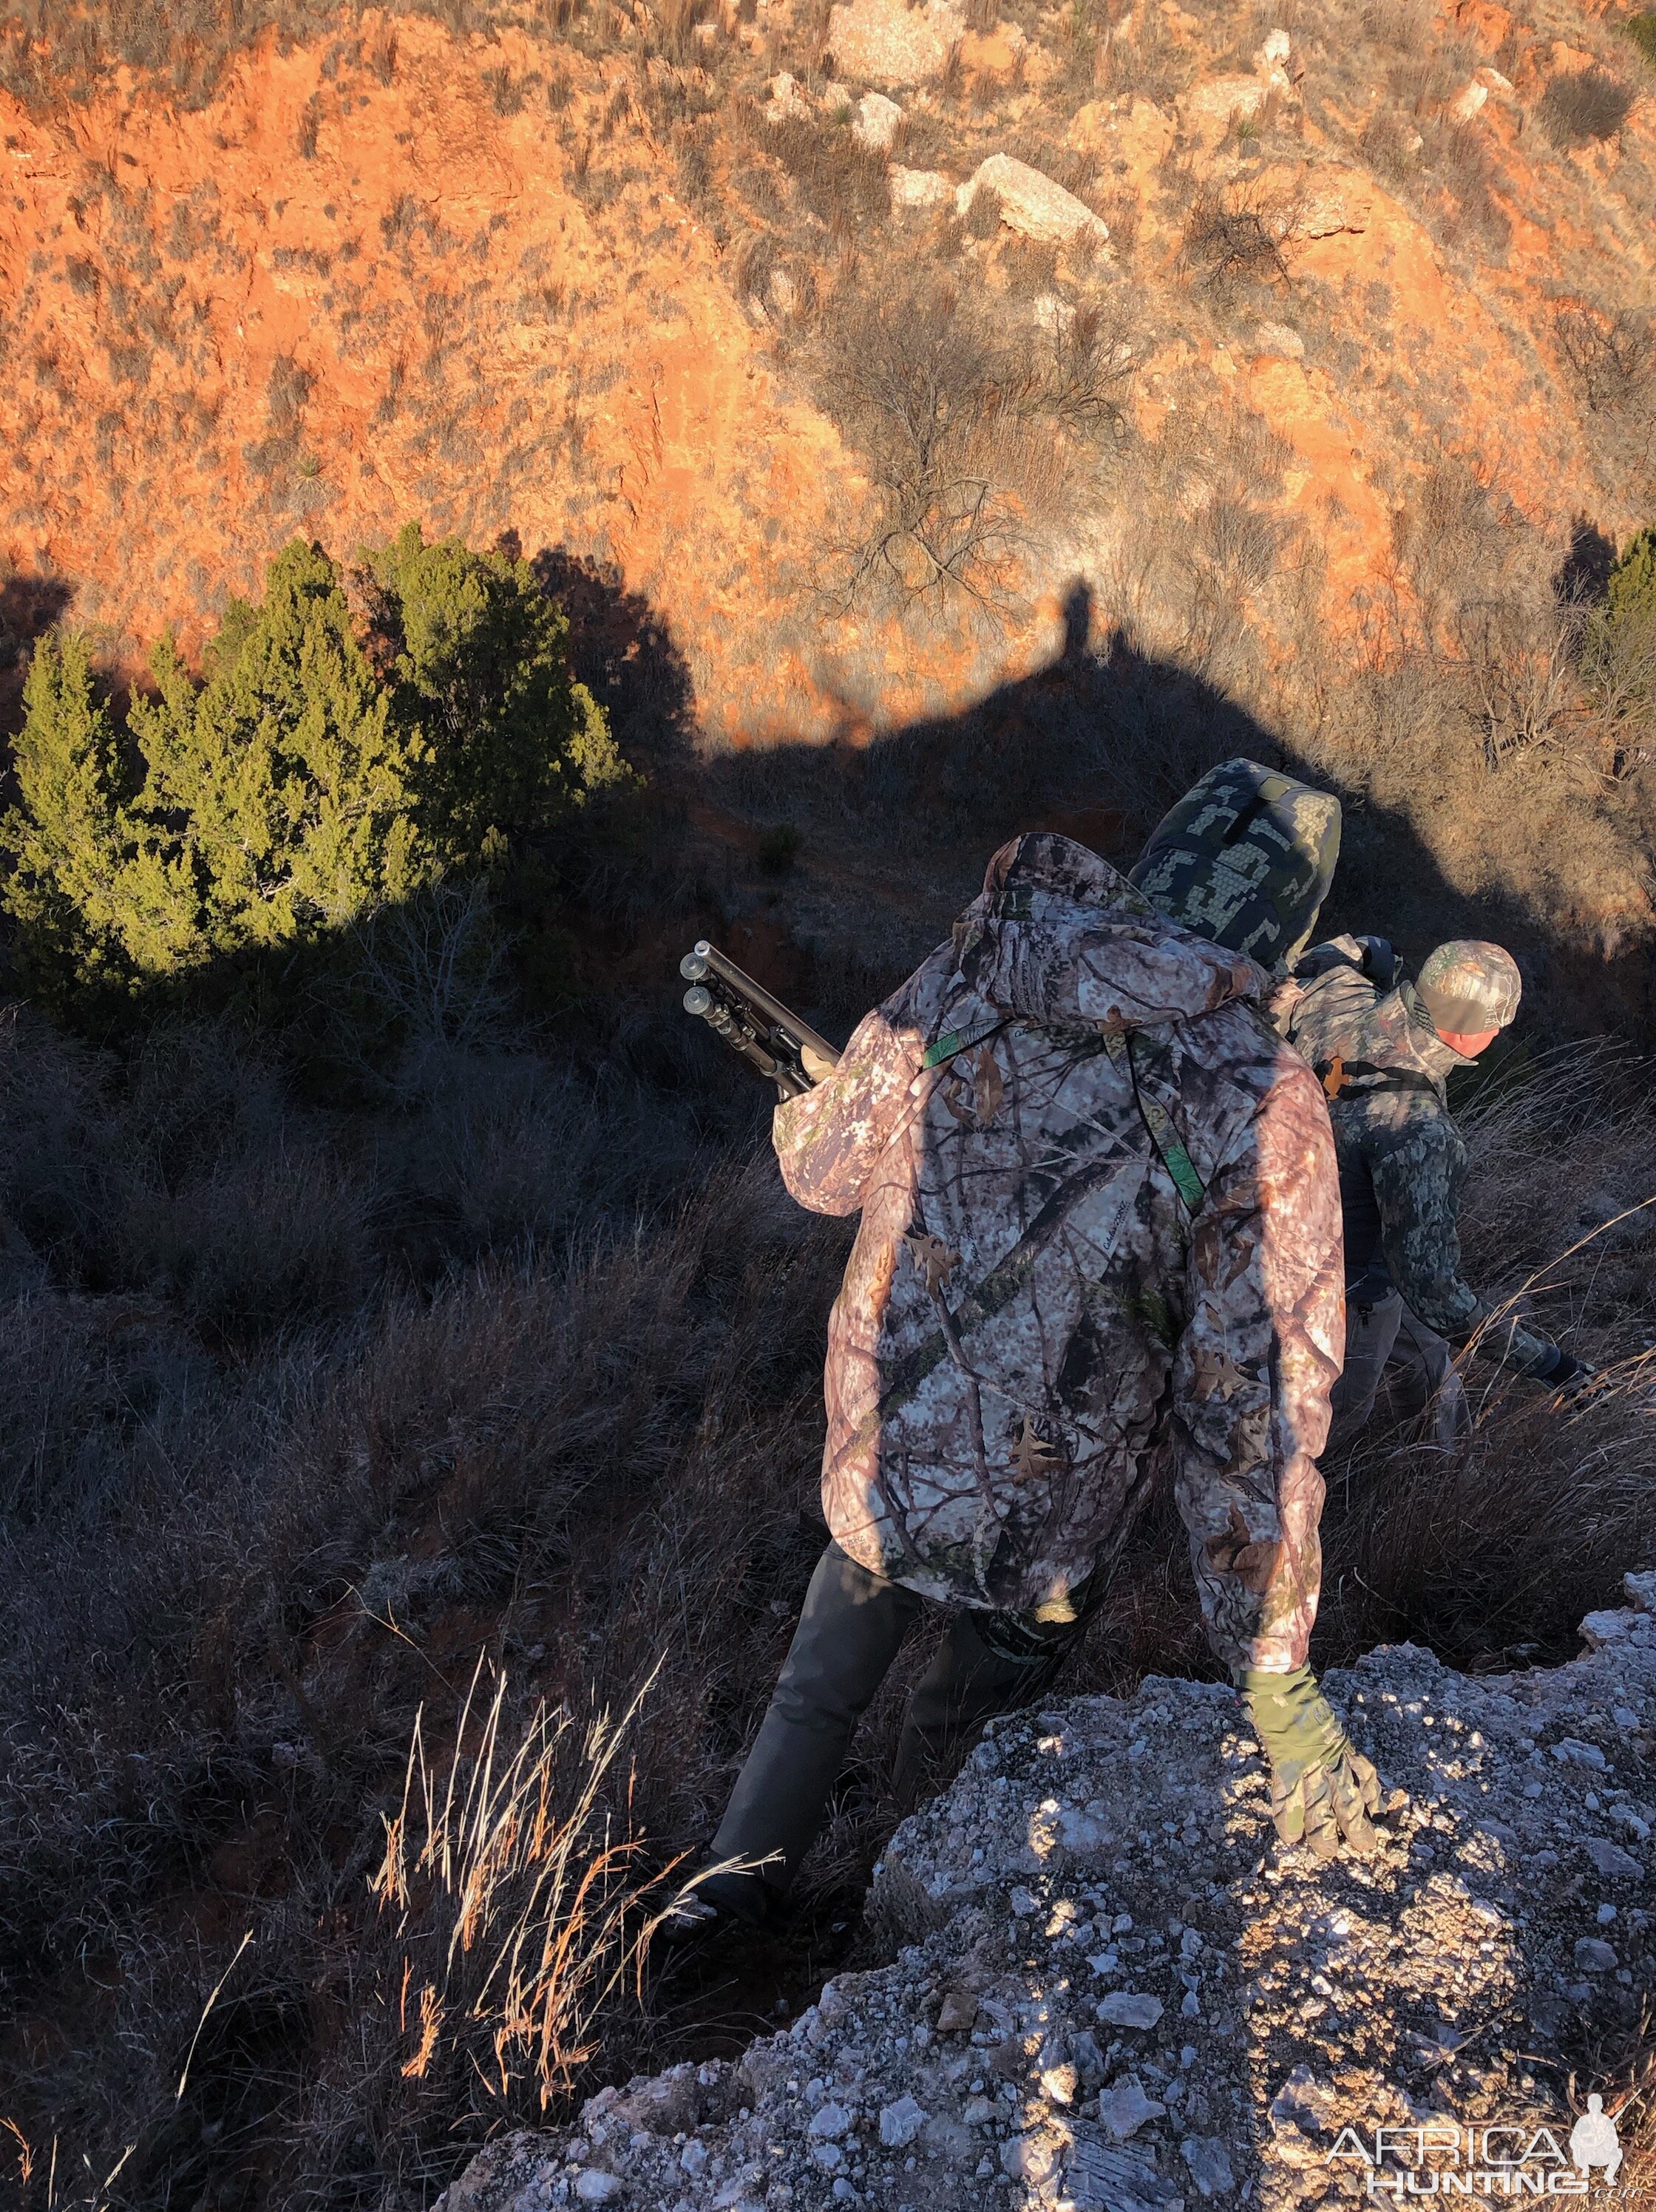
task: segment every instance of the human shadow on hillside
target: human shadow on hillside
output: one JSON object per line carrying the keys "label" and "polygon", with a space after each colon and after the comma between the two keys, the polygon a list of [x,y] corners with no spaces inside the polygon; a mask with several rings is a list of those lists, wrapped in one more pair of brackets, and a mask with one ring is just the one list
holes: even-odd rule
{"label": "human shadow on hillside", "polygon": [[[1065,599],[1064,643],[1046,666],[1003,684],[957,713],[921,718],[862,744],[788,744],[715,757],[695,773],[698,793],[741,821],[792,826],[801,880],[849,860],[864,896],[912,876],[918,859],[955,858],[950,884],[969,897],[974,877],[998,844],[1022,830],[1049,829],[1072,836],[1120,865],[1130,866],[1160,816],[1215,763],[1240,753],[1337,791],[1345,809],[1340,866],[1318,933],[1355,929],[1392,937],[1412,969],[1436,943],[1458,935],[1494,938],[1514,950],[1546,1020],[1576,1033],[1610,1030],[1645,1038],[1652,1027],[1647,954],[1639,943],[1605,957],[1564,940],[1549,919],[1516,890],[1467,891],[1449,879],[1406,814],[1378,804],[1198,673],[1148,653],[1119,629],[1094,642],[1091,593],[1078,580]],[[940,940],[953,916],[939,907],[931,942]]]}

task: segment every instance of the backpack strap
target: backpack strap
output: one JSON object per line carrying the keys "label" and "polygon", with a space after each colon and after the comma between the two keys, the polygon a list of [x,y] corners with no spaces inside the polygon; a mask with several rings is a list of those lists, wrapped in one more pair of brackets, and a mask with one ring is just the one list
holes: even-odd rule
{"label": "backpack strap", "polygon": [[923,1070],[929,1072],[946,1064],[954,1058],[986,1041],[1010,1025],[1010,1017],[1005,1017],[976,1030],[966,1033],[955,1030],[946,1031],[925,1050],[922,1061]]}
{"label": "backpack strap", "polygon": [[1348,1060],[1338,1054],[1329,1060],[1315,1064],[1314,1070],[1329,1100],[1386,1091],[1428,1094],[1437,1099],[1441,1095],[1437,1083],[1422,1073],[1358,1060]]}
{"label": "backpack strap", "polygon": [[1107,1032],[1105,1047],[1115,1065],[1127,1073],[1141,1120],[1189,1216],[1193,1218],[1206,1198],[1206,1188],[1164,1105],[1141,1085],[1136,1060],[1132,1032]]}

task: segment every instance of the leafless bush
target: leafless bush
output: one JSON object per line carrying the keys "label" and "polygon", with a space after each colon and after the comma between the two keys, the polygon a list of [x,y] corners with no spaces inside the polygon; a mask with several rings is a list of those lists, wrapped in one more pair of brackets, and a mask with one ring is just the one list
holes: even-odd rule
{"label": "leafless bush", "polygon": [[777,127],[769,141],[773,150],[793,179],[803,205],[827,228],[832,238],[860,239],[885,224],[890,208],[885,156],[862,146],[850,131],[833,124],[789,118]]}
{"label": "leafless bush", "polygon": [[1591,410],[1596,412],[1627,405],[1647,388],[1656,368],[1656,353],[1649,317],[1627,308],[1604,312],[1584,307],[1562,308],[1554,318],[1553,329],[1560,349]]}
{"label": "leafless bush", "polygon": [[1091,305],[1061,311],[1042,331],[1011,331],[934,272],[900,270],[881,291],[854,286],[832,301],[820,342],[817,376],[826,402],[867,460],[879,512],[871,532],[846,552],[846,593],[870,586],[894,590],[904,601],[960,591],[974,599],[990,599],[1004,587],[1034,520],[1060,489],[1052,431],[1090,432],[1115,418],[1135,360],[1119,319]]}
{"label": "leafless bush", "polygon": [[1552,78],[1544,93],[1538,111],[1542,124],[1557,147],[1567,149],[1607,140],[1620,132],[1633,103],[1633,92],[1601,70],[1590,68]]}
{"label": "leafless bush", "polygon": [[1573,717],[1579,697],[1577,672],[1579,626],[1569,610],[1532,606],[1513,599],[1479,599],[1470,595],[1455,605],[1447,625],[1451,647],[1468,688],[1471,714],[1481,736],[1488,764],[1494,768],[1515,752],[1557,739]]}
{"label": "leafless bush", "polygon": [[1289,274],[1282,247],[1292,228],[1288,212],[1257,205],[1247,194],[1203,189],[1192,206],[1185,230],[1181,255],[1187,267],[1199,273],[1199,281],[1209,289],[1222,293],[1241,279],[1289,283]]}
{"label": "leafless bush", "polygon": [[980,596],[1001,582],[1017,540],[1016,519],[998,489],[1012,387],[1024,374],[985,320],[961,295],[940,284],[916,295],[895,288],[840,301],[826,332],[821,374],[826,400],[868,459],[881,511],[873,534],[852,554],[848,591],[875,582],[895,586],[904,598],[942,592],[951,586]]}

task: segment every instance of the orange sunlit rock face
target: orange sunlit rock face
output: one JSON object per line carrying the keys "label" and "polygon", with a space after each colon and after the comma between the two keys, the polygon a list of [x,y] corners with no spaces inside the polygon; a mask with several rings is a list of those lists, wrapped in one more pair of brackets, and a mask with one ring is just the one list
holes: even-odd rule
{"label": "orange sunlit rock face", "polygon": [[[243,56],[209,107],[182,113],[122,75],[93,103],[40,120],[2,100],[6,187],[0,218],[0,283],[8,307],[10,371],[0,396],[7,465],[0,551],[19,572],[54,571],[70,589],[71,617],[103,630],[112,656],[131,662],[167,623],[191,650],[227,591],[253,592],[270,553],[298,532],[346,553],[410,520],[482,543],[510,526],[529,550],[549,544],[612,561],[659,603],[695,666],[703,710],[737,734],[839,719],[816,675],[822,652],[775,638],[774,604],[798,592],[786,570],[832,536],[834,510],[855,500],[855,478],[830,424],[783,393],[719,270],[712,240],[675,195],[671,168],[632,109],[617,118],[630,179],[606,207],[583,198],[545,94],[549,48],[519,37],[458,46],[431,23],[367,20],[362,59],[331,69],[325,46]],[[575,112],[601,111],[631,76],[559,52]],[[500,72],[533,83],[519,112],[500,113]]]}
{"label": "orange sunlit rock face", "polygon": [[[168,623],[194,652],[227,592],[255,592],[269,555],[297,532],[344,554],[412,520],[483,544],[501,532],[609,562],[664,615],[691,667],[702,726],[726,742],[859,734],[967,698],[1052,649],[1051,603],[1086,556],[1087,531],[1033,538],[1011,615],[909,623],[836,607],[820,589],[869,494],[858,462],[773,343],[781,321],[743,299],[737,252],[692,210],[671,138],[639,105],[652,75],[622,30],[602,60],[518,32],[457,40],[433,22],[366,15],[341,40],[243,53],[207,106],[185,112],[120,70],[90,100],[38,118],[0,95],[0,289],[5,308],[0,554],[16,574],[52,576],[112,663],[133,665]],[[1307,121],[1304,156],[1247,174],[1246,148],[1190,138],[1177,106],[1107,89],[1052,125],[1093,163],[1119,237],[1103,265],[1143,289],[1150,332],[1131,410],[1141,434],[1166,445],[1215,403],[1260,417],[1291,456],[1271,498],[1317,545],[1328,626],[1338,629],[1395,574],[1393,517],[1425,469],[1457,454],[1550,532],[1585,512],[1617,534],[1636,522],[1637,488],[1598,484],[1551,328],[1560,298],[1629,299],[1652,279],[1650,228],[1635,220],[1656,143],[1656,100],[1639,100],[1617,143],[1575,152],[1568,204],[1542,174],[1538,127],[1498,69],[1481,64],[1466,97],[1489,181],[1485,230],[1447,250],[1403,200]],[[1283,275],[1263,337],[1186,342],[1188,196],[1199,188],[1261,205],[1282,240]],[[1107,473],[1072,489],[1104,544],[1140,529],[1138,493]],[[1487,0],[1458,0],[1469,61],[1510,45],[1512,18]],[[1532,40],[1515,63],[1526,100],[1586,54]],[[858,240],[859,283],[879,283],[884,236]],[[961,281],[976,284],[1001,247],[968,239]],[[725,142],[713,190],[730,198],[741,141]],[[1048,96],[1012,88],[1007,129]],[[971,175],[983,146],[962,143],[955,173]],[[970,42],[981,67],[1008,27]],[[846,243],[822,237],[823,277]],[[1032,56],[1031,85],[1057,65]],[[734,38],[736,15],[702,30]]]}

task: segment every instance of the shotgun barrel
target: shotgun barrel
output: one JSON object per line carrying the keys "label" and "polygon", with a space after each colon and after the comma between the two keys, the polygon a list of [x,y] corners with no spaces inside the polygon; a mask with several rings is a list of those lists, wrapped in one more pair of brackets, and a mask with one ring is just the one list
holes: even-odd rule
{"label": "shotgun barrel", "polygon": [[682,998],[685,1011],[707,1022],[742,1058],[776,1084],[783,1099],[801,1096],[833,1067],[839,1056],[835,1048],[705,939],[681,960],[680,974],[692,987]]}

